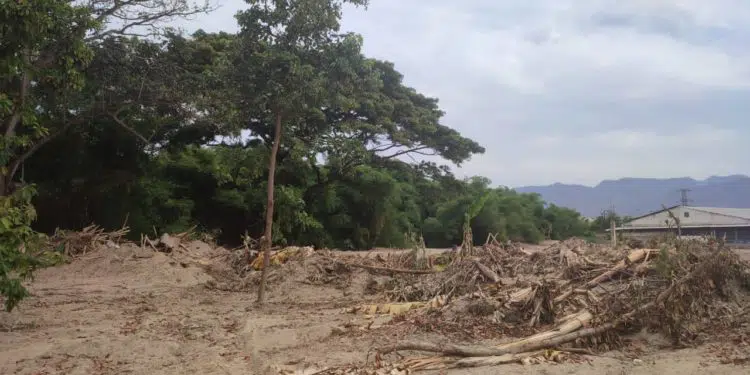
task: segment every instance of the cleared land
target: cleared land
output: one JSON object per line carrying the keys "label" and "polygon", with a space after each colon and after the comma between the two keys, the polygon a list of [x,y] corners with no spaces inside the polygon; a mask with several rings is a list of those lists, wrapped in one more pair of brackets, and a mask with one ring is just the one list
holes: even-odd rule
{"label": "cleared land", "polygon": [[[407,339],[428,342],[485,345],[509,340],[513,325],[502,325],[508,332],[492,332],[486,322],[461,310],[457,319],[433,320],[415,310],[402,315],[353,313],[346,310],[367,303],[383,303],[387,284],[397,279],[358,268],[314,261],[317,256],[301,256],[271,270],[269,301],[260,309],[254,302],[255,271],[240,277],[232,266],[237,254],[193,240],[170,254],[134,245],[101,246],[67,264],[39,271],[30,289],[33,295],[11,314],[0,313],[0,374],[275,374],[307,368],[310,375],[327,367],[348,366],[351,373],[374,367],[375,349]],[[539,358],[491,367],[441,370],[451,374],[680,374],[748,374],[750,327],[744,320],[727,329],[719,341],[713,335],[686,349],[677,349],[662,335],[645,330],[630,334],[613,350],[592,349],[593,355],[570,353],[558,358]],[[410,252],[381,250],[369,254],[368,264],[376,264],[379,255],[386,267]],[[360,254],[330,252],[318,258],[357,263],[366,262]],[[518,321],[518,338],[531,331],[526,321]],[[401,357],[390,354],[381,356],[382,363],[397,363]],[[408,358],[425,355],[416,352],[402,351]],[[481,287],[482,293],[491,295],[489,287]],[[551,324],[542,324],[538,328],[543,331]]]}

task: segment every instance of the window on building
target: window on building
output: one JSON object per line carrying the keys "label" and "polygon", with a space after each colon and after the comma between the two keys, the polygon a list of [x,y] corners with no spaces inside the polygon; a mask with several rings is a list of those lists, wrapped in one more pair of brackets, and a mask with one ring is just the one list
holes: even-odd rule
{"label": "window on building", "polygon": [[690,216],[689,213],[690,212],[684,212],[683,216],[686,218],[688,218]]}

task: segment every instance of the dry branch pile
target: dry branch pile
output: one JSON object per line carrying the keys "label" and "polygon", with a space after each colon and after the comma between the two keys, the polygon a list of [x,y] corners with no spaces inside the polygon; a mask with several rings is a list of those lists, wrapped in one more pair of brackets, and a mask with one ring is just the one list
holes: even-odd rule
{"label": "dry branch pile", "polygon": [[[309,248],[290,247],[273,251],[268,282],[272,283],[290,277],[307,284],[349,287],[355,272],[372,274],[368,295],[382,295],[382,300],[348,309],[349,313],[400,315],[391,321],[390,327],[407,325],[414,331],[422,330],[440,333],[445,337],[471,340],[504,338],[505,342],[494,346],[480,347],[448,343],[398,342],[379,348],[378,360],[384,367],[373,371],[355,367],[327,369],[330,374],[406,373],[417,370],[494,365],[522,361],[560,360],[564,352],[613,349],[623,345],[628,334],[645,330],[662,333],[676,345],[699,343],[724,335],[740,326],[748,327],[750,292],[750,265],[741,261],[737,254],[715,241],[672,241],[657,249],[613,249],[594,245],[572,238],[536,252],[525,251],[521,246],[493,242],[472,248],[471,256],[454,252],[428,256],[423,248],[404,252],[362,256]],[[263,265],[248,245],[233,252],[213,247],[199,241],[190,242],[188,232],[174,235],[163,234],[157,241],[143,237],[142,246],[209,269],[219,268],[213,275],[226,271],[232,275],[226,279],[234,285],[216,287],[228,290],[249,290],[256,286]],[[127,233],[127,227],[109,233],[96,226],[90,226],[79,232],[58,231],[49,239],[48,248],[72,258],[102,247],[117,247]],[[382,360],[395,351],[431,352],[433,356],[425,358],[410,358],[393,365]],[[377,329],[390,329],[387,324]]]}
{"label": "dry branch pile", "polygon": [[664,247],[660,250],[640,249],[622,252],[593,246],[579,240],[569,240],[535,253],[494,246],[475,248],[475,257],[456,260],[443,272],[430,275],[401,277],[387,296],[406,302],[424,301],[442,294],[450,299],[443,308],[410,311],[405,319],[412,324],[428,326],[449,336],[456,332],[495,332],[495,337],[529,335],[516,341],[495,347],[468,347],[443,343],[403,342],[381,348],[383,354],[395,351],[422,351],[438,353],[438,357],[404,361],[402,365],[412,370],[489,365],[512,362],[539,356],[541,350],[573,344],[595,350],[611,349],[620,346],[624,335],[644,329],[661,332],[678,345],[702,342],[722,332],[743,311],[742,304],[750,294],[750,269],[735,253],[719,244],[702,241],[681,242]]}
{"label": "dry branch pile", "polygon": [[123,241],[130,229],[126,226],[116,231],[108,232],[94,224],[84,228],[80,231],[56,230],[54,234],[49,238],[45,246],[47,251],[57,251],[69,257],[73,257],[85,254],[104,246],[115,247]]}

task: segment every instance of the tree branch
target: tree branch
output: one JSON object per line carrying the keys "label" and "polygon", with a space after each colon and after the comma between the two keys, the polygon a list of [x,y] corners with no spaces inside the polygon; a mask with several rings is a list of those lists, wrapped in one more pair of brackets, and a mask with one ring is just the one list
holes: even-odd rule
{"label": "tree branch", "polygon": [[62,128],[56,132],[49,134],[40,140],[10,163],[10,167],[8,177],[8,181],[12,180],[17,171],[21,164],[22,164],[40,148],[55,138],[56,138],[65,132],[69,128],[73,125],[79,124],[83,122],[83,119],[79,119],[79,120],[66,123]]}
{"label": "tree branch", "polygon": [[108,115],[119,125],[123,128],[128,131],[142,141],[147,145],[150,144],[150,141],[139,133],[134,129],[128,125],[118,117],[120,110],[119,110],[115,113],[109,112]]}
{"label": "tree branch", "polygon": [[401,151],[387,156],[383,156],[383,159],[390,159],[406,154],[415,153],[417,154],[429,156],[436,155],[436,152],[433,151],[432,153],[421,152],[421,150],[430,149],[430,147],[428,146],[419,146],[421,147],[417,147],[410,149]]}
{"label": "tree branch", "polygon": [[[19,103],[15,110],[13,114],[9,119],[5,129],[5,137],[8,138],[15,136],[15,131],[21,119],[24,108],[26,103],[26,99],[30,82],[29,74],[25,71],[26,67],[24,67],[24,73],[22,73],[21,78],[19,94]],[[24,57],[24,61],[28,60]]]}
{"label": "tree branch", "polygon": [[397,143],[393,143],[385,147],[377,147],[369,150],[369,151],[374,152],[381,152],[386,151],[399,146],[399,144]]}
{"label": "tree branch", "polygon": [[193,7],[186,2],[175,0],[167,1],[161,0],[157,1],[153,0],[91,0],[88,6],[96,16],[96,22],[106,23],[108,19],[113,18],[120,20],[124,24],[120,27],[96,32],[85,39],[87,42],[115,35],[138,35],[143,36],[156,34],[156,32],[144,35],[127,31],[136,27],[147,27],[155,30],[159,23],[176,18],[185,18],[200,13],[207,13],[216,9],[216,6],[211,6],[207,0],[203,5]]}

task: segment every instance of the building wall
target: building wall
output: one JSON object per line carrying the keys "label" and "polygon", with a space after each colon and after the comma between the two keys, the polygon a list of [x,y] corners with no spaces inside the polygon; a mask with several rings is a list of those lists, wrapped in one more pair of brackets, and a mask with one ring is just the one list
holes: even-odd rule
{"label": "building wall", "polygon": [[[746,224],[750,225],[750,220],[742,218],[727,216],[681,206],[671,210],[673,214],[679,218],[682,226],[699,226],[704,225],[708,226],[725,225],[739,225]],[[623,227],[644,227],[665,226],[668,219],[670,225],[674,225],[674,220],[671,219],[667,211],[661,211],[654,214],[636,219],[623,225]]]}
{"label": "building wall", "polygon": [[[726,238],[726,243],[750,244],[750,226],[746,227],[742,227],[692,228],[683,228],[680,233],[684,236],[701,236],[712,235],[718,238]],[[645,240],[651,237],[663,235],[670,232],[676,234],[676,229],[671,231],[665,229],[660,230],[622,230],[621,232],[623,236]]]}

